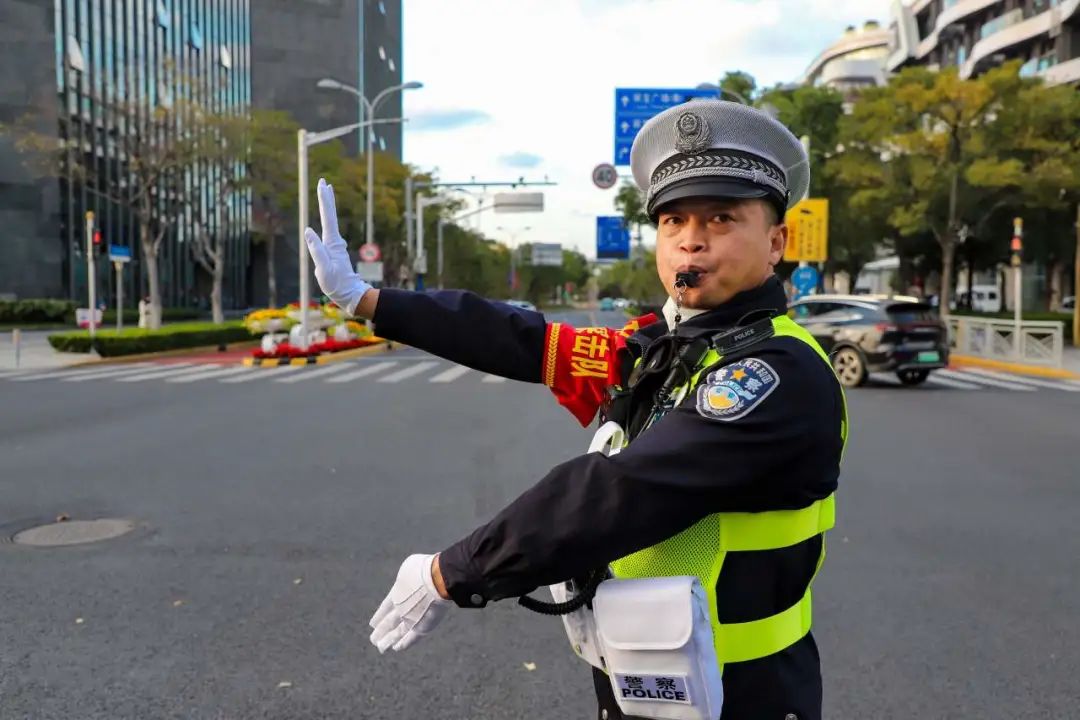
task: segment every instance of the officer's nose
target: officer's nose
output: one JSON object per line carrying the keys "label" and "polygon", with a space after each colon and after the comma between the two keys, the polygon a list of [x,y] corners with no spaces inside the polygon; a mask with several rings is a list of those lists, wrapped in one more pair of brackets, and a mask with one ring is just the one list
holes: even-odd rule
{"label": "officer's nose", "polygon": [[703,252],[706,248],[707,229],[706,224],[700,221],[696,218],[691,217],[685,222],[678,246],[679,251],[689,254],[693,254]]}

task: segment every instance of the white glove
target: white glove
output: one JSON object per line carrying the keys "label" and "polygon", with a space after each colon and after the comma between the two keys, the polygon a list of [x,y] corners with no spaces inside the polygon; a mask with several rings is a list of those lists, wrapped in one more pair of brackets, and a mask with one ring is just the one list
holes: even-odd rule
{"label": "white glove", "polygon": [[440,597],[435,587],[431,572],[434,555],[415,554],[408,557],[401,565],[394,585],[370,621],[370,626],[375,628],[369,639],[382,653],[392,647],[396,652],[408,648],[423,636],[429,634],[442,619],[451,606],[451,602]]}
{"label": "white glove", "polygon": [[320,177],[317,190],[322,231],[322,240],[309,226],[305,232],[305,240],[315,264],[315,276],[322,291],[337,305],[351,316],[362,297],[372,286],[361,279],[352,266],[345,241],[339,233],[333,188]]}

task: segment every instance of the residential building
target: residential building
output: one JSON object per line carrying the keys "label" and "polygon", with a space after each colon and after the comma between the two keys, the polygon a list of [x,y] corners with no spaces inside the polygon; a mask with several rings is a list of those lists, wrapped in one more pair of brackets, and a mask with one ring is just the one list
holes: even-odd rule
{"label": "residential building", "polygon": [[818,55],[806,70],[800,82],[809,85],[831,87],[849,96],[866,87],[883,85],[886,81],[885,62],[889,54],[890,32],[874,20],[868,20],[860,27],[848,26],[841,37]]}

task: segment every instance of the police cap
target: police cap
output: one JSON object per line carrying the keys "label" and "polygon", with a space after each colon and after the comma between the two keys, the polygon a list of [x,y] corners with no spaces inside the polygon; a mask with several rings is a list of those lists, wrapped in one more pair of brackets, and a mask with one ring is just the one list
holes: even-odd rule
{"label": "police cap", "polygon": [[737,198],[761,198],[770,202],[781,216],[807,194],[810,179],[808,154],[802,143],[780,122],[752,107],[722,100],[694,99],[656,115],[643,126],[633,142],[630,162],[635,181],[646,194],[646,211],[655,223],[662,205],[675,200],[692,197]]}

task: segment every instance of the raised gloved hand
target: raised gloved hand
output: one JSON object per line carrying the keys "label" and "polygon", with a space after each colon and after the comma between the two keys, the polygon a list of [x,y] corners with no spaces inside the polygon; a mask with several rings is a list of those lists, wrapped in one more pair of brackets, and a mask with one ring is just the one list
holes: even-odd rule
{"label": "raised gloved hand", "polygon": [[352,266],[346,243],[339,232],[333,188],[320,177],[317,190],[322,231],[322,240],[309,226],[305,232],[305,240],[315,265],[315,276],[322,292],[347,313],[352,315],[364,294],[372,286],[361,279]]}
{"label": "raised gloved hand", "polygon": [[442,619],[451,606],[450,601],[441,598],[435,587],[431,571],[434,555],[415,554],[408,557],[401,565],[394,585],[372,618],[369,624],[375,629],[369,638],[382,654],[391,647],[396,651],[405,650],[425,635],[429,634]]}

